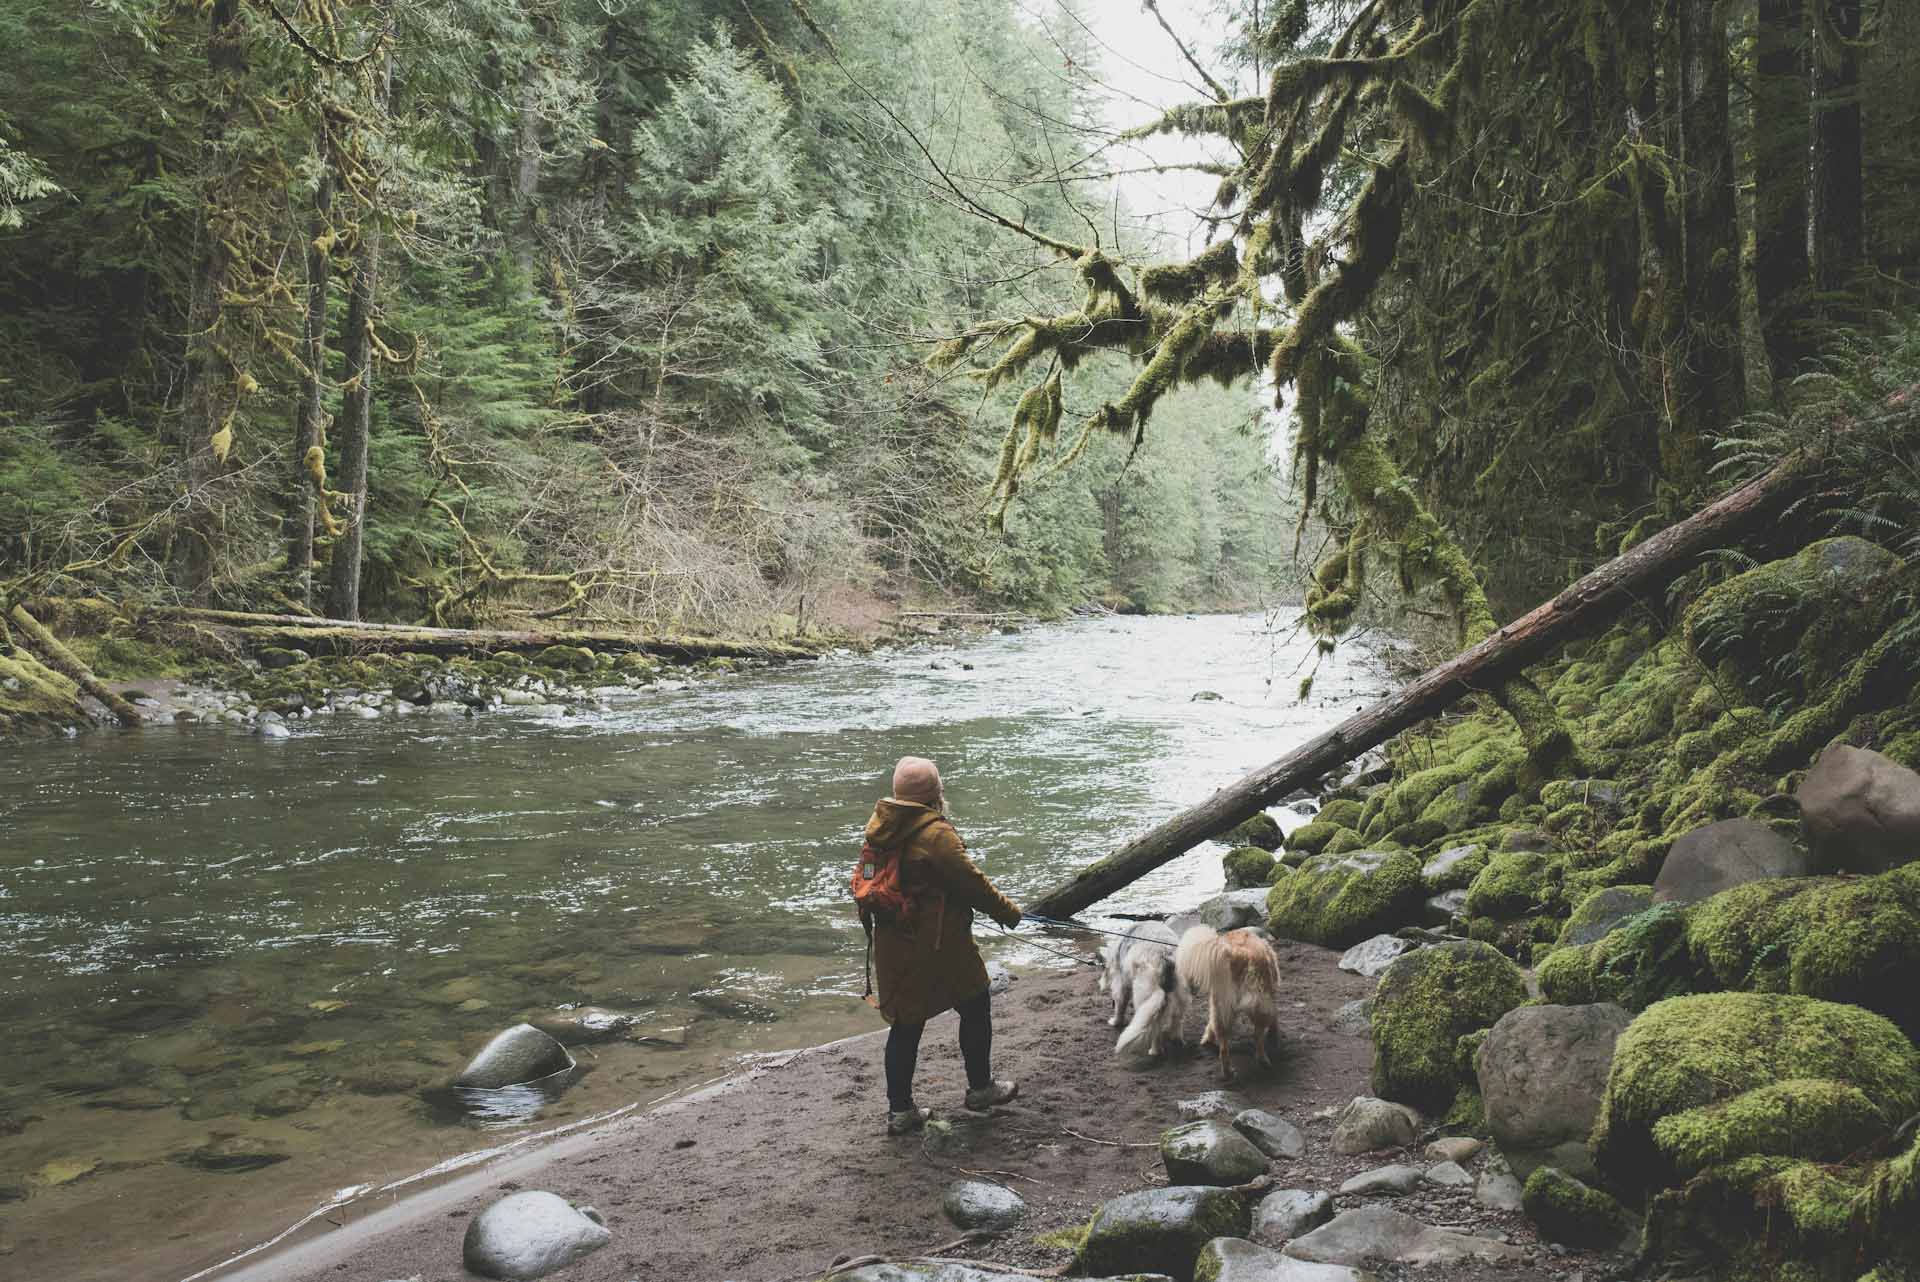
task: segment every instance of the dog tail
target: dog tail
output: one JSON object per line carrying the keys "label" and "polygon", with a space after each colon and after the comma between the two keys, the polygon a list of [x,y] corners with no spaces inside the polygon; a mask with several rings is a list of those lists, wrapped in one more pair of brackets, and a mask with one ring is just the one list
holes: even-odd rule
{"label": "dog tail", "polygon": [[1151,1040],[1151,1033],[1160,1018],[1176,982],[1175,968],[1171,958],[1164,958],[1159,965],[1158,984],[1145,1000],[1138,1002],[1133,1018],[1116,1041],[1115,1054],[1128,1055],[1140,1053]]}

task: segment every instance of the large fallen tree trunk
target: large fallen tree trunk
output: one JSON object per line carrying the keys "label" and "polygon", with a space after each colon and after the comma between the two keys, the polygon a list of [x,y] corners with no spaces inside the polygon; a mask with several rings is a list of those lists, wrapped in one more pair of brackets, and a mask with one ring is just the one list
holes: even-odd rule
{"label": "large fallen tree trunk", "polygon": [[535,652],[551,646],[577,646],[610,653],[642,653],[680,660],[716,658],[805,659],[817,657],[817,651],[789,643],[690,637],[654,636],[633,633],[549,630],[457,629],[162,606],[147,613],[146,619],[195,624],[217,629],[252,650],[273,647],[301,650],[315,656],[409,651],[440,656],[503,652]]}
{"label": "large fallen tree trunk", "polygon": [[11,620],[50,668],[61,673],[102,704],[126,727],[136,727],[142,724],[142,717],[126,700],[103,684],[90,668],[22,606],[16,605],[10,613]]}
{"label": "large fallen tree trunk", "polygon": [[1065,918],[1104,898],[1202,842],[1247,820],[1267,805],[1469,695],[1487,692],[1497,681],[1541,659],[1566,642],[1611,623],[1620,608],[1685,572],[1706,552],[1732,543],[1780,512],[1809,485],[1815,469],[1812,459],[1798,455],[1590,573],[1554,598],[1450,660],[1435,667],[1398,692],[1154,828],[1033,900],[1031,913]]}

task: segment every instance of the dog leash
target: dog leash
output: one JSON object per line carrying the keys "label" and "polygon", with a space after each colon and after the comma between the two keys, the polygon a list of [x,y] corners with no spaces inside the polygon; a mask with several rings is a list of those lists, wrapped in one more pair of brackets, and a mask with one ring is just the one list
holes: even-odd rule
{"label": "dog leash", "polygon": [[1133,940],[1138,943],[1155,944],[1172,947],[1163,941],[1145,939],[1132,934],[1093,927],[1074,920],[1053,918],[1032,914],[1026,914],[1024,919],[1043,925],[1072,929],[1110,936],[1116,938]]}
{"label": "dog leash", "polygon": [[1100,963],[1087,958],[1048,947],[1035,941],[1031,938],[1017,935],[1013,931],[990,922],[983,922],[979,924],[1028,946],[1080,965],[1084,965],[1097,969],[1103,968]]}

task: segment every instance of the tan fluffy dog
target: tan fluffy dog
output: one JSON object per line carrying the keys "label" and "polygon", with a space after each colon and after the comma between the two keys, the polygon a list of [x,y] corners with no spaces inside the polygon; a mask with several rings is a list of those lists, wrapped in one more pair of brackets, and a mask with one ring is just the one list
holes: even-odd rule
{"label": "tan fluffy dog", "polygon": [[1249,931],[1236,930],[1221,934],[1202,924],[1186,930],[1176,950],[1175,967],[1180,980],[1208,998],[1209,1017],[1202,1045],[1213,1044],[1218,1047],[1223,1082],[1235,1078],[1229,1056],[1230,1037],[1238,1015],[1245,1012],[1253,1028],[1257,1063],[1269,1066],[1268,1037],[1278,1041],[1277,999],[1280,981],[1277,959],[1266,941]]}

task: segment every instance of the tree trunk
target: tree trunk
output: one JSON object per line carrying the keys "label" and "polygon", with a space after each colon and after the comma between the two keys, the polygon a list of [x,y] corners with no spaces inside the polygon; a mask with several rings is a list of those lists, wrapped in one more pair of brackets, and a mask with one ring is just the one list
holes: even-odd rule
{"label": "tree trunk", "polygon": [[105,686],[89,668],[22,606],[16,605],[10,615],[13,624],[21,630],[50,667],[76,683],[82,689],[109,709],[124,727],[137,727],[143,722],[140,714],[123,698]]}
{"label": "tree trunk", "polygon": [[331,273],[330,237],[333,182],[326,123],[318,127],[317,149],[321,162],[321,176],[317,187],[306,255],[306,303],[301,352],[305,370],[302,376],[292,453],[287,529],[289,544],[288,563],[299,602],[311,606],[315,515],[319,484],[309,463],[309,451],[324,450],[326,417],[324,405],[327,307]]}
{"label": "tree trunk", "polygon": [[223,332],[224,298],[234,266],[231,245],[236,231],[230,197],[235,162],[229,153],[228,136],[238,108],[241,81],[246,69],[237,0],[212,0],[208,46],[209,93],[202,133],[204,186],[199,234],[200,247],[189,302],[184,404],[179,443],[185,463],[188,507],[180,553],[182,586],[193,598],[205,600],[211,588],[218,515],[208,488],[222,466],[214,442],[230,425],[238,393]]}
{"label": "tree trunk", "polygon": [[[339,478],[343,493],[348,494],[348,520],[333,545],[330,560],[329,612],[342,619],[357,620],[360,612],[360,585],[368,507],[368,464],[372,392],[375,376],[371,339],[381,244],[378,209],[362,210],[342,342],[344,385],[341,424]],[[389,102],[392,68],[390,56],[382,73],[376,104],[384,112]]]}
{"label": "tree trunk", "polygon": [[1810,81],[1812,101],[1807,187],[1808,199],[1807,250],[1813,288],[1823,295],[1843,291],[1861,262],[1864,232],[1862,175],[1863,149],[1859,84],[1859,59],[1856,46],[1861,30],[1860,0],[1811,0],[1813,21]]}
{"label": "tree trunk", "polygon": [[1402,690],[1158,826],[1037,897],[1029,907],[1034,914],[1067,917],[1104,898],[1211,837],[1238,825],[1287,792],[1315,781],[1335,767],[1472,694],[1481,692],[1543,659],[1566,642],[1617,619],[1620,610],[1691,567],[1702,554],[1735,541],[1770,520],[1807,487],[1814,469],[1811,458],[1799,454],[1592,572],[1552,599],[1454,658],[1430,670]]}
{"label": "tree trunk", "polygon": [[1774,377],[1789,377],[1804,350],[1794,331],[1794,315],[1808,288],[1807,148],[1810,128],[1808,38],[1805,0],[1759,0],[1754,88],[1753,179],[1755,210],[1755,279],[1761,323]]}
{"label": "tree trunk", "polygon": [[1686,441],[1666,479],[1691,492],[1705,479],[1707,432],[1731,422],[1746,410],[1738,320],[1738,240],[1731,141],[1727,0],[1682,0],[1682,78],[1679,120],[1686,181],[1683,235],[1687,368],[1690,384],[1690,408],[1683,430]]}

